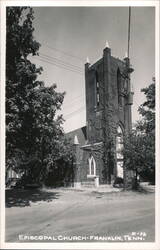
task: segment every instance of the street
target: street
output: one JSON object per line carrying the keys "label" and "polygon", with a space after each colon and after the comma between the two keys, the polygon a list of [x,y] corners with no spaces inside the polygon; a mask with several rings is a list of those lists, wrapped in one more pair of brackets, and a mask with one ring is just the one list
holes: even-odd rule
{"label": "street", "polygon": [[116,192],[108,193],[104,191],[94,190],[53,189],[55,190],[33,191],[16,191],[18,190],[8,191],[6,198],[6,242],[39,242],[43,241],[48,242],[59,241],[63,242],[74,241],[122,241],[139,242],[154,241],[155,232],[154,231],[155,224],[154,218],[155,214],[154,207],[154,193],[126,192]]}

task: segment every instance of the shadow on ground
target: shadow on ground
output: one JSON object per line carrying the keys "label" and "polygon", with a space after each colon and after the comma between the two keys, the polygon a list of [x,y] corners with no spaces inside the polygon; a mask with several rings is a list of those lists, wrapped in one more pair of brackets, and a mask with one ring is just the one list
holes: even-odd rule
{"label": "shadow on ground", "polygon": [[49,192],[41,190],[36,189],[32,190],[25,190],[13,189],[9,189],[11,190],[6,190],[5,196],[6,198],[6,206],[7,208],[14,207],[21,207],[30,206],[32,201],[34,203],[42,201],[50,202],[54,199],[58,199],[59,198],[59,194],[54,192]]}
{"label": "shadow on ground", "polygon": [[144,194],[148,194],[153,193],[156,191],[153,189],[149,189],[142,187],[139,188],[139,189],[134,192],[136,192]]}
{"label": "shadow on ground", "polygon": [[129,196],[133,195],[131,196],[134,197],[132,196],[143,195],[149,195],[156,192],[155,191],[153,188],[147,188],[149,189],[142,187],[140,187],[136,190],[123,190],[123,189],[117,192],[109,192],[97,191],[93,191],[92,190],[91,195],[96,197],[98,199],[102,198],[107,196],[107,199],[110,200],[118,199],[122,197],[123,198]]}

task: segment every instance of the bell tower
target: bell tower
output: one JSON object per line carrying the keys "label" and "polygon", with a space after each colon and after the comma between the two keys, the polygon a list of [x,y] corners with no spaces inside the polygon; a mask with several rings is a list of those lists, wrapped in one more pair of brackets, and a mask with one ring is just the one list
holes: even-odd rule
{"label": "bell tower", "polygon": [[133,71],[130,65],[130,61],[128,57],[126,57],[122,60],[116,58],[111,55],[111,49],[107,47],[103,50],[103,57],[91,66],[89,59],[85,65],[85,78],[86,100],[86,112],[87,130],[87,134],[88,140],[92,142],[96,142],[100,140],[103,136],[101,131],[102,127],[102,123],[104,119],[104,116],[109,117],[109,113],[112,105],[112,110],[113,116],[109,118],[117,122],[122,124],[126,132],[130,130],[132,122],[131,115],[131,107],[133,103],[133,93],[131,90],[130,76]]}
{"label": "bell tower", "polygon": [[[117,147],[116,148],[117,135],[117,131],[121,130],[121,135],[129,132],[132,126],[131,112],[131,108],[133,101],[133,93],[131,90],[130,76],[133,71],[130,65],[130,61],[128,56],[121,60],[112,56],[108,43],[106,43],[106,47],[103,51],[103,56],[98,61],[91,65],[88,59],[85,65],[85,79],[86,101],[86,112],[87,132],[87,136],[88,144],[93,146],[99,143],[101,143],[104,150],[109,140],[110,140],[115,152],[113,158],[112,164],[109,165],[110,169],[107,169],[107,183],[110,183],[111,179],[111,176],[117,176],[119,171],[117,167],[119,159],[116,157],[116,153]],[[121,156],[121,164],[120,164],[123,169],[123,161]],[[108,168],[104,161],[103,168]],[[119,170],[122,172],[122,169]]]}

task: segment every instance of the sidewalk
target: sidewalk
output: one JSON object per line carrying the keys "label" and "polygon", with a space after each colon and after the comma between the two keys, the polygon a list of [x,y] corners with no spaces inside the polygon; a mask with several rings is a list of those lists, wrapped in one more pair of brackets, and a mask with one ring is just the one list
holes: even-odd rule
{"label": "sidewalk", "polygon": [[[115,193],[124,191],[124,189],[122,188],[116,188],[111,185],[107,184],[103,185],[99,185],[99,187],[88,187],[82,186],[78,188],[72,187],[68,187],[50,188],[43,188],[44,192],[45,190],[50,191],[56,191],[61,192],[66,191],[64,192],[71,191],[79,192],[90,193],[94,192],[103,193]],[[142,189],[142,192],[148,192],[150,193],[155,192],[155,185],[151,185],[147,182],[143,182],[139,184]],[[129,192],[129,191],[130,190],[126,191]],[[131,189],[130,191],[132,191]]]}
{"label": "sidewalk", "polygon": [[88,187],[82,186],[79,188],[72,187],[68,187],[52,188],[43,188],[43,190],[51,191],[55,190],[60,191],[68,191],[83,192],[98,192],[107,193],[120,192],[124,189],[122,188],[115,188],[111,185],[107,185],[108,184],[104,185],[100,185],[99,187]]}

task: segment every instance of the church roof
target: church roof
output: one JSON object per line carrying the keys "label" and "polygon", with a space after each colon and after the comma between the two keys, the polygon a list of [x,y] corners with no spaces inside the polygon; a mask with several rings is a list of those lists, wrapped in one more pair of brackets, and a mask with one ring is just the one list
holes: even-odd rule
{"label": "church roof", "polygon": [[74,143],[74,140],[75,136],[76,136],[80,145],[84,145],[87,139],[86,130],[86,126],[85,126],[83,127],[82,127],[73,131],[70,132],[66,134],[66,137],[71,139],[71,143]]}

